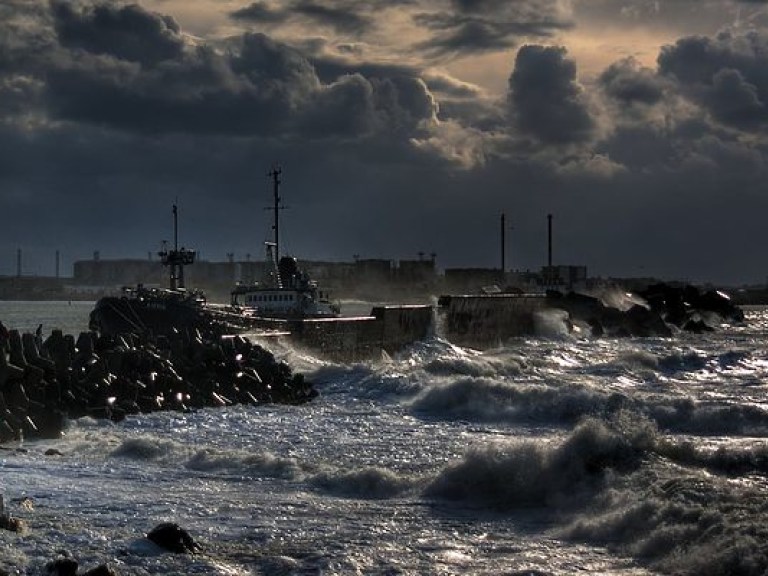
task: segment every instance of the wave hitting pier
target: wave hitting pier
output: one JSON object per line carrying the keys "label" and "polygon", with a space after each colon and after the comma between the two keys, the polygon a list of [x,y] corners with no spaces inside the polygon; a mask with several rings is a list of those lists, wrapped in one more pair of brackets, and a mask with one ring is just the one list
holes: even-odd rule
{"label": "wave hitting pier", "polygon": [[496,345],[509,338],[534,334],[536,313],[547,308],[547,297],[543,294],[504,294],[454,295],[442,295],[438,301],[439,333],[451,342],[461,346],[479,346],[483,347]]}

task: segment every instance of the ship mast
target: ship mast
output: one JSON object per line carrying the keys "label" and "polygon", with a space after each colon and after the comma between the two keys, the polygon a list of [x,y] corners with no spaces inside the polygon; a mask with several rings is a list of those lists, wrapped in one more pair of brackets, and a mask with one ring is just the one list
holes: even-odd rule
{"label": "ship mast", "polygon": [[167,250],[165,246],[158,254],[164,266],[168,266],[170,270],[169,286],[171,290],[182,290],[185,288],[184,275],[184,266],[194,264],[195,252],[184,248],[178,249],[178,208],[174,202],[173,207],[174,239],[174,245],[173,250]]}

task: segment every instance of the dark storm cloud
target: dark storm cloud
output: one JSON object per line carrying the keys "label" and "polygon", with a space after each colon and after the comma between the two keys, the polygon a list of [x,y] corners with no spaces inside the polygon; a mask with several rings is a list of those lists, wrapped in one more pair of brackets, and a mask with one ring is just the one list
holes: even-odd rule
{"label": "dark storm cloud", "polygon": [[418,48],[427,50],[436,55],[447,55],[479,53],[509,48],[516,45],[518,38],[523,34],[521,25],[500,23],[473,18],[464,18],[451,15],[428,14],[416,17],[415,21],[420,25],[440,33],[428,41],[421,43]]}
{"label": "dark storm cloud", "polygon": [[684,94],[709,111],[716,119],[725,124],[747,130],[763,129],[768,118],[768,34],[761,31],[753,31],[741,35],[722,33],[713,38],[700,36],[682,38],[673,45],[664,47],[659,55],[658,62],[660,73],[678,81]]}
{"label": "dark storm cloud", "polygon": [[257,2],[231,13],[231,17],[238,20],[262,24],[284,23],[293,20],[301,20],[329,27],[342,34],[361,34],[371,29],[374,23],[373,19],[359,12],[360,7],[353,4],[348,4],[340,6],[329,6],[327,2],[322,4],[308,0],[295,0],[276,8],[265,2]]}
{"label": "dark storm cloud", "polygon": [[[442,47],[451,45],[454,55],[472,54],[477,46],[505,46],[566,27],[553,2],[443,0],[410,2],[409,13],[429,14],[420,33],[433,36],[426,57],[402,38],[402,46],[378,45],[374,41],[389,31],[385,22],[369,37],[345,41],[344,58],[328,56],[342,51],[326,25],[323,39],[292,36],[302,23],[319,26],[320,19],[297,12],[284,22],[277,11],[300,3],[288,1],[251,5],[254,27],[269,30],[283,22],[279,43],[265,34],[250,34],[216,43],[186,36],[170,19],[137,6],[114,2],[76,3],[56,17],[50,5],[28,0],[0,1],[0,214],[6,215],[0,237],[10,256],[0,263],[0,273],[13,270],[14,247],[40,247],[52,263],[54,249],[81,259],[100,249],[103,257],[142,257],[168,235],[170,205],[179,197],[183,242],[201,250],[205,259],[222,260],[227,252],[260,254],[260,241],[270,225],[263,209],[272,190],[264,174],[274,161],[284,167],[285,233],[301,258],[351,259],[353,255],[400,259],[436,251],[440,267],[497,265],[497,213],[507,209],[512,225],[512,267],[537,269],[546,259],[546,213],[556,214],[556,262],[589,265],[591,274],[664,274],[673,277],[762,280],[764,275],[754,263],[754,240],[764,235],[766,144],[760,130],[765,87],[761,43],[746,36],[701,38],[668,47],[655,72],[628,60],[615,63],[594,81],[579,85],[576,66],[561,47],[527,46],[520,50],[509,80],[509,97],[498,97],[427,66]],[[394,3],[314,2],[368,19],[381,17]],[[643,3],[648,12],[622,16],[653,23],[652,3]],[[491,27],[450,43],[473,23]],[[612,10],[640,3],[588,0]],[[680,0],[678,13],[695,14],[695,2]],[[96,16],[100,9],[109,15],[104,33]],[[408,58],[383,58],[396,48]],[[263,8],[260,28],[254,6]],[[658,5],[671,15],[672,2]],[[706,1],[706,11],[714,11],[717,3]]]}
{"label": "dark storm cloud", "polygon": [[232,12],[230,15],[233,19],[247,21],[255,23],[279,23],[287,21],[290,15],[288,10],[273,8],[265,2],[255,2],[247,6]]}
{"label": "dark storm cloud", "polygon": [[422,72],[416,65],[370,62],[363,60],[347,60],[320,55],[309,57],[318,76],[324,82],[331,82],[342,76],[353,74],[359,74],[365,77],[418,77]]}
{"label": "dark storm cloud", "polygon": [[418,44],[417,49],[426,51],[434,56],[459,56],[507,49],[518,44],[521,38],[550,36],[556,31],[568,28],[573,24],[562,18],[557,9],[557,4],[551,1],[539,2],[507,2],[499,0],[453,0],[453,11],[424,12],[414,15],[414,22],[433,33],[433,37]]}
{"label": "dark storm cloud", "polygon": [[[318,138],[359,137],[419,130],[419,122],[432,119],[436,106],[425,85],[402,69],[398,78],[345,75],[321,81],[313,66],[301,52],[261,34],[247,34],[228,52],[222,54],[204,45],[183,45],[180,30],[168,19],[152,14],[135,5],[125,8],[95,6],[76,11],[67,6],[54,3],[55,29],[61,44],[45,72],[45,100],[49,113],[58,119],[90,123],[139,133],[158,134],[169,132],[274,137],[305,135]],[[114,37],[114,47],[108,42]]]}
{"label": "dark storm cloud", "polygon": [[136,61],[146,65],[180,57],[184,47],[184,42],[180,35],[180,28],[173,18],[149,12],[137,5],[124,5],[100,4],[79,8],[71,2],[55,0],[51,5],[55,28],[61,45],[70,48],[80,48],[94,54],[108,54],[124,60]]}
{"label": "dark storm cloud", "polygon": [[420,123],[434,117],[436,105],[425,84],[421,80],[410,78],[365,78],[358,74],[342,77],[332,84],[315,93],[312,104],[306,108],[300,120],[304,133],[320,137],[329,134],[356,136],[363,134],[413,134],[418,131]]}
{"label": "dark storm cloud", "polygon": [[514,123],[517,129],[546,143],[563,144],[587,140],[591,137],[595,125],[584,99],[584,94],[576,79],[576,63],[567,58],[565,48],[525,45],[519,51],[516,58],[514,70],[509,80],[509,102]]}
{"label": "dark storm cloud", "polygon": [[613,99],[626,105],[641,104],[652,105],[660,102],[664,95],[665,83],[663,79],[658,77],[655,71],[640,66],[638,62],[632,58],[627,58],[611,65],[600,75],[598,82],[604,91]]}

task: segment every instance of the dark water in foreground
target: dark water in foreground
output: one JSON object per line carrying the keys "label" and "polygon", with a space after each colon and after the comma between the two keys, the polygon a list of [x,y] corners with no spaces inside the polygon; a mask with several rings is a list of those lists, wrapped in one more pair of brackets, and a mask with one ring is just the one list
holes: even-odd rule
{"label": "dark water in foreground", "polygon": [[[415,345],[395,357],[352,365],[332,364],[283,346],[273,350],[316,383],[321,398],[307,406],[240,407],[184,414],[164,413],[132,418],[118,425],[86,419],[74,422],[60,441],[24,442],[27,453],[0,450],[0,488],[10,512],[26,520],[27,534],[0,532],[0,566],[11,573],[36,574],[61,550],[68,550],[86,569],[107,561],[122,574],[617,574],[764,574],[768,568],[768,310],[749,309],[747,324],[702,336],[683,334],[671,339],[589,340],[559,335],[556,327],[540,337],[514,340],[486,353],[456,347],[438,337]],[[0,319],[8,326],[32,331],[42,321],[45,334],[56,326],[74,334],[83,329],[92,303],[0,303]],[[202,544],[204,552],[194,556],[163,554],[142,536],[161,521],[179,522]],[[43,456],[53,446],[64,456]]]}

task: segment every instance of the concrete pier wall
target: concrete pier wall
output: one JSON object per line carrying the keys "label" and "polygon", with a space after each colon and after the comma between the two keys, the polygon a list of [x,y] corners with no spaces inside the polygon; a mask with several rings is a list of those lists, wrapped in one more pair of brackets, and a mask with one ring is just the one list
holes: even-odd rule
{"label": "concrete pier wall", "polygon": [[288,321],[288,329],[292,341],[322,354],[327,357],[343,360],[353,360],[373,357],[382,350],[388,353],[393,353],[412,343],[423,339],[433,332],[433,321],[432,306],[409,305],[374,307],[370,316],[326,319],[308,319],[297,321]]}
{"label": "concrete pier wall", "polygon": [[545,295],[531,294],[494,294],[490,295],[454,295],[441,297],[438,310],[441,335],[453,343],[466,346],[483,347],[497,345],[509,338],[534,334],[535,328],[534,319],[535,313],[547,307],[547,301]]}

